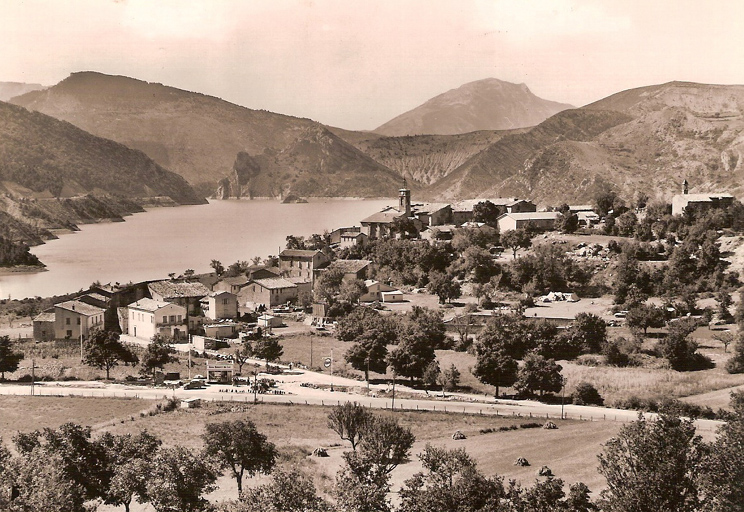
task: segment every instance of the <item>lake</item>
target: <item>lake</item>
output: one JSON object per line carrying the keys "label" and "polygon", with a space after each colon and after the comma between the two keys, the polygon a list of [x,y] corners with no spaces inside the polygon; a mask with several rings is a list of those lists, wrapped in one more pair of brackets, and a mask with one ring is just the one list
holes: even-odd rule
{"label": "lake", "polygon": [[0,275],[0,298],[17,298],[58,295],[85,289],[96,280],[105,283],[139,281],[166,278],[169,273],[181,274],[188,268],[198,273],[211,271],[210,262],[214,259],[221,261],[225,267],[237,261],[278,254],[284,247],[286,235],[306,236],[344,226],[360,225],[360,220],[387,205],[396,203],[395,199],[373,200],[328,199],[299,204],[285,204],[269,200],[217,200],[205,205],[158,208],[126,217],[126,222],[80,225],[81,231],[63,235],[31,250],[47,267],[48,271],[30,274]]}

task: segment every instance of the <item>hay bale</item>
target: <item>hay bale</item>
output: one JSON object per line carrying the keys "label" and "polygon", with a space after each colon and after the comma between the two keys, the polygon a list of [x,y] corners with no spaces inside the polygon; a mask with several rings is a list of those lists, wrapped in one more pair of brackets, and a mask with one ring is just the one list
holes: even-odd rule
{"label": "hay bale", "polygon": [[317,447],[319,448],[314,449],[312,453],[312,456],[317,457],[329,457],[327,450],[321,447]]}
{"label": "hay bale", "polygon": [[514,465],[524,467],[530,466],[530,464],[526,458],[522,457],[519,457],[514,463]]}
{"label": "hay bale", "polygon": [[457,430],[452,436],[452,439],[455,440],[462,440],[466,439],[466,437],[461,431]]}
{"label": "hay bale", "polygon": [[558,427],[555,423],[551,421],[547,421],[543,427],[545,429],[558,429]]}
{"label": "hay bale", "polygon": [[543,466],[538,470],[537,475],[539,476],[550,477],[554,476],[551,469],[547,466]]}

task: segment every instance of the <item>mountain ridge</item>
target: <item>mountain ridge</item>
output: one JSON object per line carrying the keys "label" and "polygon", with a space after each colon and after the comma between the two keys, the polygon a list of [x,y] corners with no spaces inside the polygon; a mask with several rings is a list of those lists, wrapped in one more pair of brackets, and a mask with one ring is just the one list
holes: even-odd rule
{"label": "mountain ridge", "polygon": [[467,83],[438,95],[418,106],[394,118],[372,131],[388,136],[425,135],[452,135],[484,130],[502,130],[523,128],[534,126],[551,116],[573,106],[540,98],[533,94],[525,84],[515,84],[494,78],[488,78]]}

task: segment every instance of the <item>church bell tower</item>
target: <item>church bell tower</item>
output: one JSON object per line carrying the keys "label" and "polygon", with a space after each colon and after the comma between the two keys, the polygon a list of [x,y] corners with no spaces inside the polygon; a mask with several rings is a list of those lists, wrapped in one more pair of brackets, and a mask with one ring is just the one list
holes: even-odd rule
{"label": "church bell tower", "polygon": [[411,213],[411,191],[407,187],[407,182],[404,177],[402,187],[399,191],[399,206],[398,211],[405,212],[406,217],[410,217]]}

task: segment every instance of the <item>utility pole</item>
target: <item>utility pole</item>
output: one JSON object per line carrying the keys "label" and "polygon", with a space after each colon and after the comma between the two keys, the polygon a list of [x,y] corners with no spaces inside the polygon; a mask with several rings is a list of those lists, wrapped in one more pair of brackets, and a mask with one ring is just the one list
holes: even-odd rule
{"label": "utility pole", "polygon": [[568,379],[564,376],[562,379],[562,384],[561,407],[561,420],[565,419],[564,414],[564,408],[565,388]]}
{"label": "utility pole", "polygon": [[189,342],[188,359],[188,377],[190,381],[191,379],[191,375],[192,357],[191,353],[192,349],[192,335],[187,333]]}
{"label": "utility pole", "polygon": [[369,357],[367,357],[366,360],[366,366],[367,384],[367,391],[369,392],[370,387],[369,368]]}
{"label": "utility pole", "polygon": [[82,362],[84,361],[83,346],[83,339],[82,326],[81,324],[80,331],[80,361]]}
{"label": "utility pole", "polygon": [[313,339],[314,338],[310,337],[310,370],[312,370],[313,366]]}
{"label": "utility pole", "polygon": [[393,372],[393,377],[392,396],[392,410],[394,413],[395,409],[395,391],[396,375],[394,369]]}
{"label": "utility pole", "polygon": [[31,394],[33,397],[34,393],[35,371],[35,359],[32,359],[32,368],[31,366],[32,372],[31,390]]}

